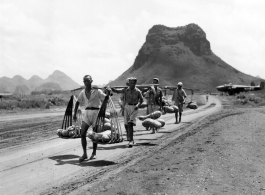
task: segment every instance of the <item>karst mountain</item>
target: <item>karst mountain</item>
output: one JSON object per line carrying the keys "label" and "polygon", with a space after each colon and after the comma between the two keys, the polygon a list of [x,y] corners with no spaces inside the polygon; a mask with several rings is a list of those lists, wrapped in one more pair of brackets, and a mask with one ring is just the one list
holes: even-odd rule
{"label": "karst mountain", "polygon": [[161,80],[160,85],[163,86],[170,84],[176,86],[179,81],[183,82],[185,87],[199,89],[203,91],[212,91],[216,90],[216,86],[227,83],[242,84],[250,85],[251,82],[259,83],[262,79],[255,77],[249,75],[241,72],[225,62],[212,51],[210,42],[206,37],[206,33],[196,24],[187,24],[189,25],[173,28],[168,27],[161,25],[156,25],[151,28],[146,36],[146,40],[139,51],[132,66],[116,79],[109,84],[112,85],[124,85],[126,78],[133,76],[138,79],[138,84],[149,83],[151,82],[153,77],[157,77]]}

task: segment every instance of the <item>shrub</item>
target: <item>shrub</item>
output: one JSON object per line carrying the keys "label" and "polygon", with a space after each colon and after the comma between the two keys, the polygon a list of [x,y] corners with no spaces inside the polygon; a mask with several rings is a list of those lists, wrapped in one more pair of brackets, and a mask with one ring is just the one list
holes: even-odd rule
{"label": "shrub", "polygon": [[248,104],[254,106],[261,106],[265,105],[265,96],[262,94],[240,94],[236,96],[236,101],[234,101],[234,104],[240,104],[244,105]]}

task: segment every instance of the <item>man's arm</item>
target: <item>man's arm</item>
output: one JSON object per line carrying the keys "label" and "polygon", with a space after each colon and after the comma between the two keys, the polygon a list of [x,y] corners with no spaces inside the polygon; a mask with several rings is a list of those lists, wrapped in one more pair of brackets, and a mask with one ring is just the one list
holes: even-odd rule
{"label": "man's arm", "polygon": [[77,118],[76,115],[79,105],[79,104],[78,100],[75,104],[74,112],[73,119],[75,122]]}
{"label": "man's arm", "polygon": [[175,101],[175,95],[176,89],[175,89],[172,96],[172,102]]}
{"label": "man's arm", "polygon": [[138,93],[139,91],[138,95],[139,94],[138,98],[139,97],[138,101],[139,99],[137,106],[136,104],[135,110],[136,110],[140,107],[143,102],[143,97],[141,92],[139,89]]}
{"label": "man's arm", "polygon": [[77,118],[76,115],[80,102],[83,102],[84,101],[83,97],[84,99],[83,95],[84,91],[82,90],[79,95],[77,99],[75,97],[75,102],[76,100],[74,111],[73,119],[75,122]]}
{"label": "man's arm", "polygon": [[184,101],[183,102],[185,103],[187,95],[186,94],[185,90],[183,90]]}

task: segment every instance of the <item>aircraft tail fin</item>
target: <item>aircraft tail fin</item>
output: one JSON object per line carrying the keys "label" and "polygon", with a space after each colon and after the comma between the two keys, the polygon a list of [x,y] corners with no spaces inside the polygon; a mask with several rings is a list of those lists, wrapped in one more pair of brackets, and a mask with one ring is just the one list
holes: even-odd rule
{"label": "aircraft tail fin", "polygon": [[265,82],[263,80],[260,84],[260,88],[261,90],[264,89],[265,85]]}

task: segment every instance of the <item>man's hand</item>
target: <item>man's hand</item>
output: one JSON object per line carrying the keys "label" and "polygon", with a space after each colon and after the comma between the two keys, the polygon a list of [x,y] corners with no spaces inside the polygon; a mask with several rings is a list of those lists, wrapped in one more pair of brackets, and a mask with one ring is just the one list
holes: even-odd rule
{"label": "man's hand", "polygon": [[109,95],[111,95],[112,90],[111,89],[108,85],[106,88],[106,93]]}
{"label": "man's hand", "polygon": [[76,114],[77,113],[74,113],[73,118],[73,119],[75,123],[77,119]]}
{"label": "man's hand", "polygon": [[134,110],[138,110],[139,106],[137,104],[134,109]]}

